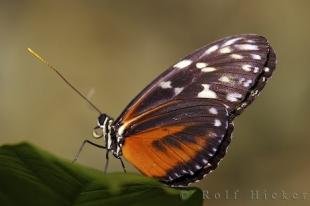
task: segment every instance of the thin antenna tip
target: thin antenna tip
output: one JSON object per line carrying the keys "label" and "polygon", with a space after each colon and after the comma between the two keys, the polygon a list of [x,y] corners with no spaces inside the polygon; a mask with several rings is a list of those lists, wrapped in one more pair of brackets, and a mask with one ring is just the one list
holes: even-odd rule
{"label": "thin antenna tip", "polygon": [[102,113],[91,101],[78,90],[58,71],[55,67],[51,65],[37,53],[30,48],[28,46],[27,50],[28,52],[40,61],[47,65],[47,66],[55,72],[56,72],[57,75],[70,87],[79,95],[91,105],[97,112],[101,114]]}
{"label": "thin antenna tip", "polygon": [[27,50],[27,51],[36,56],[36,54],[32,49],[28,47]]}
{"label": "thin antenna tip", "polygon": [[49,65],[47,61],[45,60],[38,54],[30,48],[28,46],[27,51],[29,52],[35,57],[41,61],[42,62],[48,65]]}

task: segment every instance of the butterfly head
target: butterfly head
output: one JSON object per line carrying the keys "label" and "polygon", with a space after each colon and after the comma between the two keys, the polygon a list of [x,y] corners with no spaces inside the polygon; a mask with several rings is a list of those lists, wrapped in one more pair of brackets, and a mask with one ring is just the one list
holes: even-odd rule
{"label": "butterfly head", "polygon": [[101,114],[100,114],[97,120],[97,125],[93,130],[93,137],[97,139],[104,137],[106,144],[106,148],[109,150],[111,150],[114,144],[113,143],[115,138],[112,137],[116,136],[112,134],[114,134],[114,129],[112,126],[112,125],[114,121],[112,118],[107,115],[103,113]]}

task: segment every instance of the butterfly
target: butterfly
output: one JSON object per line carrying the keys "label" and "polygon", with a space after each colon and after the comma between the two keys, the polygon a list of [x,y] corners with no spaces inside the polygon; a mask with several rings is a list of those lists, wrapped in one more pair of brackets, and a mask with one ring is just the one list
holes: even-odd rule
{"label": "butterfly", "polygon": [[93,134],[95,138],[105,138],[105,145],[98,145],[86,139],[78,153],[78,155],[86,142],[95,146],[106,149],[107,166],[110,151],[116,158],[120,159],[124,169],[123,156],[142,173],[146,176],[152,177],[171,186],[185,186],[190,183],[198,181],[217,167],[219,162],[225,155],[234,128],[233,121],[259,94],[275,69],[277,56],[265,37],[254,34],[244,34],[223,38],[196,50],[166,70],[154,80],[134,98],[124,110],[119,117],[114,120],[106,114],[100,112]]}

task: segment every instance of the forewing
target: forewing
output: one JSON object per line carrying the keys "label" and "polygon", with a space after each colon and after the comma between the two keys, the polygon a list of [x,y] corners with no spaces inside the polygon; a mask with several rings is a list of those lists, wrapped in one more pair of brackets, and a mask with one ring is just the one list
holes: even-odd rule
{"label": "forewing", "polygon": [[125,109],[116,122],[120,124],[136,117],[145,112],[174,99],[188,99],[195,98],[214,99],[227,106],[228,110],[232,117],[240,113],[246,106],[250,104],[259,93],[272,73],[275,68],[275,53],[265,38],[261,36],[250,34],[227,37],[205,46],[197,50],[184,58],[159,76],[144,89]]}

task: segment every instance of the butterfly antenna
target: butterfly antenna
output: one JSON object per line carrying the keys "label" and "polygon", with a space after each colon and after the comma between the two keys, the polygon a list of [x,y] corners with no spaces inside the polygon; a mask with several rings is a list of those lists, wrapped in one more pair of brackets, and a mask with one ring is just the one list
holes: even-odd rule
{"label": "butterfly antenna", "polygon": [[84,95],[75,87],[57,70],[54,66],[50,64],[43,58],[37,53],[32,50],[31,48],[27,48],[28,52],[29,52],[36,58],[40,61],[45,64],[57,74],[66,84],[70,87],[81,97],[86,101],[87,101],[89,105],[91,105],[99,114],[103,113],[98,109],[100,108],[97,107]]}

